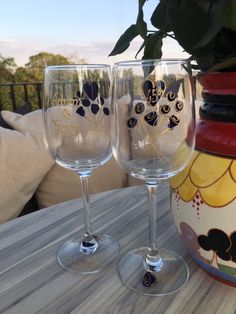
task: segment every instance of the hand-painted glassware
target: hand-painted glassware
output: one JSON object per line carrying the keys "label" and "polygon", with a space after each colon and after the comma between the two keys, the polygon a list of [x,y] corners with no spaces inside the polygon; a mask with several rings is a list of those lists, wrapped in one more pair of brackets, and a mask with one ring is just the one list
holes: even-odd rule
{"label": "hand-painted glassware", "polygon": [[188,268],[181,256],[164,248],[158,247],[156,237],[156,200],[158,188],[160,181],[169,179],[181,171],[189,161],[193,151],[195,140],[195,112],[193,102],[190,70],[188,62],[184,60],[141,60],[122,62],[117,63],[114,68],[114,74],[112,139],[114,156],[121,167],[133,177],[143,180],[146,184],[148,192],[149,222],[149,246],[133,249],[121,258],[118,264],[118,273],[121,279],[129,288],[142,294],[159,296],[169,294],[177,291],[185,284],[188,278]]}
{"label": "hand-painted glassware", "polygon": [[45,135],[45,141],[50,152],[57,163],[65,168],[76,172],[79,176],[81,183],[82,194],[84,203],[84,235],[80,237],[76,235],[78,230],[72,231],[72,239],[66,239],[65,243],[58,249],[57,258],[61,266],[67,270],[84,274],[94,273],[112,266],[117,260],[119,256],[119,243],[108,235],[94,233],[92,230],[90,205],[89,179],[91,174],[96,168],[101,166],[109,160],[112,154],[110,130],[111,126],[110,120],[111,96],[111,74],[109,65],[93,64],[82,64],[80,65],[72,65],[52,66],[46,67],[44,81],[44,97],[43,116]]}

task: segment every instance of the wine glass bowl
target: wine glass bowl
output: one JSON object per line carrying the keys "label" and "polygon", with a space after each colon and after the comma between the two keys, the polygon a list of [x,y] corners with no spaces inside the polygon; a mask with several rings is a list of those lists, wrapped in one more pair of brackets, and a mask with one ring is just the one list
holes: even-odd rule
{"label": "wine glass bowl", "polygon": [[181,171],[187,164],[191,157],[195,141],[195,114],[192,93],[191,78],[188,63],[184,60],[142,60],[138,61],[117,62],[114,67],[113,102],[113,122],[112,137],[114,157],[123,169],[132,176],[145,181],[148,190],[149,208],[149,246],[133,250],[122,257],[118,265],[118,272],[122,281],[131,289],[148,295],[163,295],[175,292],[183,286],[187,280],[189,272],[186,263],[178,254],[165,249],[158,248],[156,241],[156,197],[158,185],[160,181],[169,179]]}
{"label": "wine glass bowl", "polygon": [[111,121],[110,117],[111,97],[111,82],[110,67],[107,65],[98,65],[75,65],[53,66],[46,67],[44,79],[44,97],[43,116],[45,135],[45,141],[48,148],[56,162],[63,167],[77,172],[80,178],[84,205],[84,224],[85,230],[84,235],[81,239],[77,238],[66,242],[58,251],[57,258],[61,266],[68,270],[83,273],[93,273],[109,267],[115,263],[119,255],[119,243],[107,235],[101,235],[93,234],[90,219],[90,205],[89,178],[92,171],[101,166],[109,160],[112,154],[110,133]]}

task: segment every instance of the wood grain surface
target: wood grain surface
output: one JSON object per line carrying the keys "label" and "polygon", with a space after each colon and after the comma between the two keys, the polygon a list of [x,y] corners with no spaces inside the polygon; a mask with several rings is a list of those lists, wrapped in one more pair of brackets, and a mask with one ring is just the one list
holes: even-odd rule
{"label": "wood grain surface", "polygon": [[[60,245],[67,240],[83,233],[83,226],[82,203],[81,199],[71,201],[35,212],[26,216],[20,217],[7,223],[0,225],[0,313],[23,314],[43,313],[48,314],[83,313],[87,314],[96,313],[138,313],[142,314],[159,313],[181,314],[188,313],[210,314],[214,313],[225,314],[236,313],[236,289],[222,284],[210,278],[197,266],[187,254],[178,236],[171,216],[169,198],[169,189],[166,185],[161,187],[159,192],[157,234],[159,245],[175,251],[185,258],[189,266],[190,272],[190,279],[183,289],[172,295],[161,297],[148,297],[131,291],[121,282],[117,274],[115,266],[101,273],[93,275],[80,275],[71,273],[61,268],[56,259],[56,253]],[[120,241],[122,255],[129,250],[141,246],[148,245],[148,225],[147,194],[145,186],[138,186],[99,194],[92,196],[92,228],[98,232],[109,234]]]}

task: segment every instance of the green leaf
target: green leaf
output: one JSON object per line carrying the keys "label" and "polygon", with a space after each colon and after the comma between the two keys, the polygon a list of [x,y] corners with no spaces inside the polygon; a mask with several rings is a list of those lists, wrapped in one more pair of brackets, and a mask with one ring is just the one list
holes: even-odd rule
{"label": "green leaf", "polygon": [[143,42],[135,56],[136,59],[137,57],[137,56],[144,47],[144,54],[142,58],[143,59],[160,59],[162,55],[162,41],[163,33],[159,31],[158,32],[151,34],[149,34]]}
{"label": "green leaf", "polygon": [[180,3],[179,8],[182,9],[201,9],[203,12],[208,13],[208,10],[210,6],[209,0],[181,0]]}
{"label": "green leaf", "polygon": [[155,9],[151,17],[151,21],[152,25],[158,29],[159,29],[163,30],[168,24],[169,23],[167,15],[167,6],[164,2],[160,1],[160,2]]}
{"label": "green leaf", "polygon": [[236,31],[236,1],[234,0],[229,0],[225,1],[222,9],[220,13],[222,22],[225,27],[233,31]]}
{"label": "green leaf", "polygon": [[[211,0],[210,1],[208,0],[193,0],[193,2],[195,2],[203,11],[207,13],[208,11],[209,13],[209,10],[212,4],[211,5]],[[212,0],[214,1],[216,0]],[[219,3],[219,0],[218,1]]]}
{"label": "green leaf", "polygon": [[132,24],[120,37],[117,42],[115,46],[109,55],[110,56],[112,56],[123,53],[129,46],[131,41],[138,35],[138,32],[135,24]]}
{"label": "green leaf", "polygon": [[195,45],[205,36],[206,30],[209,26],[209,15],[203,12],[200,8],[195,8],[183,9],[169,8],[169,14],[171,19],[172,29],[175,35],[175,37],[178,42],[188,53],[193,54]]}
{"label": "green leaf", "polygon": [[209,16],[209,26],[205,34],[201,40],[195,45],[194,49],[202,48],[203,47],[208,44],[211,40],[213,40],[218,33],[222,30],[223,26],[218,16],[219,15],[211,15],[213,16]]}
{"label": "green leaf", "polygon": [[147,25],[146,23],[140,15],[139,16],[136,23],[136,28],[140,36],[144,39],[146,38],[147,32]]}
{"label": "green leaf", "polygon": [[214,51],[213,51],[210,49],[202,51],[202,52],[195,55],[193,53],[193,56],[195,59],[199,67],[202,71],[206,71],[210,68],[215,64],[217,63],[217,60]]}
{"label": "green leaf", "polygon": [[146,42],[145,39],[137,52],[135,56],[136,59],[141,50],[145,47]]}
{"label": "green leaf", "polygon": [[233,32],[227,29],[223,29],[216,37],[214,42],[215,44],[214,49],[215,47],[215,52],[217,56],[218,61],[221,62],[232,57],[235,57],[236,53],[235,45],[232,43],[235,43],[236,37],[236,32]]}
{"label": "green leaf", "polygon": [[160,59],[162,55],[162,33],[160,32],[156,32],[156,33],[148,35],[146,40],[145,43],[144,55],[143,55],[142,59]]}
{"label": "green leaf", "polygon": [[138,32],[143,39],[145,39],[147,34],[147,25],[143,18],[144,14],[143,16],[143,6],[146,1],[147,0],[139,0],[139,10],[137,19],[136,24],[136,28]]}
{"label": "green leaf", "polygon": [[146,0],[139,0],[139,8],[142,8],[146,1],[147,3],[147,0]]}
{"label": "green leaf", "polygon": [[[149,34],[146,39],[145,44],[144,54],[142,58],[143,59],[160,59],[162,55],[162,49],[161,51],[162,45],[162,34],[160,31],[154,34]],[[143,68],[145,78],[146,77],[153,71],[154,67],[155,66],[152,65],[148,66],[144,66]]]}
{"label": "green leaf", "polygon": [[160,0],[159,4],[156,7],[151,17],[151,22],[153,26],[160,30],[171,31],[171,23],[170,25],[171,20],[168,13],[168,9],[171,8],[178,8],[180,0],[168,1],[164,0]]}

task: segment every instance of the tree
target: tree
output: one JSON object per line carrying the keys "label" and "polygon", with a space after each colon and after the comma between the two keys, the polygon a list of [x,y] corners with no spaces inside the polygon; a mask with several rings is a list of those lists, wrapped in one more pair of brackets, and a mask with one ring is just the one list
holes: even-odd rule
{"label": "tree", "polygon": [[[7,58],[3,57],[0,53],[0,84],[9,83],[14,81],[14,74],[16,66],[15,62],[13,58]],[[0,90],[0,107],[1,109],[5,109],[9,108],[10,104],[11,104],[9,96],[9,89],[7,86],[3,86]]]}
{"label": "tree", "polygon": [[0,83],[4,83],[8,82],[8,83],[14,80],[14,74],[16,66],[16,64],[13,58],[7,58],[3,57],[0,53]]}
{"label": "tree", "polygon": [[[42,52],[35,55],[29,57],[29,62],[25,64],[25,67],[20,67],[16,69],[15,74],[15,82],[41,83],[43,81],[43,77],[44,67],[50,65],[61,65],[70,64],[70,62],[67,58],[63,56],[58,54],[54,54],[46,52]],[[29,85],[27,88],[29,98],[33,109],[37,109],[37,91],[35,85]],[[24,101],[22,91],[22,89],[16,92],[16,98],[18,103],[23,103]]]}
{"label": "tree", "polygon": [[41,52],[36,55],[30,56],[29,61],[29,62],[25,64],[25,69],[32,81],[33,78],[35,80],[33,81],[38,81],[38,82],[43,80],[43,71],[45,66],[54,65],[63,65],[70,64],[70,61],[65,57],[59,54],[54,54],[45,52]]}
{"label": "tree", "polygon": [[[79,63],[84,63],[87,61],[84,59],[78,59],[74,60],[65,57],[59,54],[55,54],[46,52],[41,52],[37,54],[29,57],[29,62],[23,67],[17,67],[17,66],[13,58],[6,58],[0,55],[0,83],[42,83],[43,77],[44,67],[50,65],[64,65],[68,64],[75,63],[75,61]],[[0,91],[0,109],[12,110],[12,102],[10,96],[10,86],[1,86]],[[27,92],[33,109],[38,109],[37,95],[38,91],[36,89],[39,85],[27,85]],[[20,86],[14,86],[14,91],[16,104],[21,106],[25,101],[24,90],[22,85]]]}

